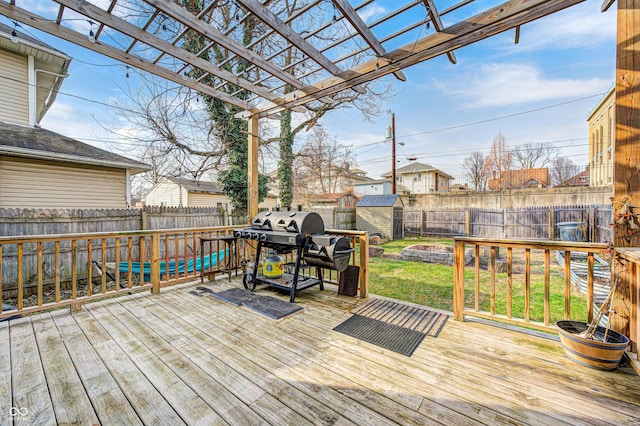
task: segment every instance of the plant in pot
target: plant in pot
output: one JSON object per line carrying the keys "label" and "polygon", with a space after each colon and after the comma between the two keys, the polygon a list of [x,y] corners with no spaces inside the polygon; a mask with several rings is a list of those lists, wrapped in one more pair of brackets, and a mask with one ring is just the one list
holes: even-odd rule
{"label": "plant in pot", "polygon": [[[615,313],[613,308],[616,291],[619,283],[615,282],[602,305],[593,319],[590,323],[575,321],[560,321],[556,323],[566,357],[579,364],[588,367],[603,370],[612,370],[617,367],[629,342],[629,337],[610,329],[610,316]],[[606,326],[598,325],[606,314]]]}

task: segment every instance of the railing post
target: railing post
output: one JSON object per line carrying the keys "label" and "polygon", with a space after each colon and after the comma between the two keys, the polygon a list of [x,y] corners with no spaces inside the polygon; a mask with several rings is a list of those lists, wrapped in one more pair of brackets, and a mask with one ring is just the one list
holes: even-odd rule
{"label": "railing post", "polygon": [[554,240],[555,234],[555,211],[553,207],[550,207],[549,210],[549,240]]}
{"label": "railing post", "polygon": [[369,249],[368,232],[363,235],[359,235],[360,255],[360,298],[364,299],[368,298],[369,280],[369,273],[368,269],[369,259]]}
{"label": "railing post", "polygon": [[[150,282],[152,285],[152,294],[160,294],[160,237],[159,233],[151,233],[150,250]],[[141,269],[141,273],[144,273],[142,267]],[[186,265],[186,259],[185,262]]]}
{"label": "railing post", "polygon": [[464,243],[460,241],[456,240],[454,250],[454,292],[453,299],[454,319],[460,321],[464,321],[464,266],[465,262],[464,255]]}

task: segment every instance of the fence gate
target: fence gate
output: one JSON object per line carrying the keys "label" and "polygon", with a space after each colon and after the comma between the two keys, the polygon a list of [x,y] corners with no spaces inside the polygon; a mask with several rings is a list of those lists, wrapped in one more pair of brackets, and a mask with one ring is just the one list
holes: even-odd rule
{"label": "fence gate", "polygon": [[403,207],[393,207],[393,238],[394,240],[403,238]]}

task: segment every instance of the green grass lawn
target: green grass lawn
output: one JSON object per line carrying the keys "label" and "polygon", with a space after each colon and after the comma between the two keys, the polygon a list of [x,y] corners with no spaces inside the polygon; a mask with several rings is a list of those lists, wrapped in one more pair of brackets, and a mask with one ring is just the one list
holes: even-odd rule
{"label": "green grass lawn", "polygon": [[[389,258],[370,258],[370,293],[445,310],[453,311],[453,267],[444,265],[402,261]],[[550,311],[551,323],[564,318],[564,277],[560,269],[552,263],[550,286]],[[525,309],[524,292],[524,273],[517,273],[525,266],[517,262],[517,253],[514,248],[514,269],[512,289],[512,317],[523,318]],[[531,273],[530,320],[542,322],[544,318],[544,300],[543,273]],[[411,237],[400,240],[387,242],[381,246],[385,248],[385,254],[399,254],[404,247],[415,244],[433,244],[453,246],[453,239]],[[507,315],[507,273],[498,273],[496,277],[496,287],[495,310],[497,314]],[[490,312],[490,271],[481,270],[479,300],[480,310]],[[475,303],[475,273],[472,265],[465,269],[465,306],[473,307]],[[575,320],[586,321],[586,298],[574,291],[571,298],[571,318]],[[542,270],[532,257],[532,271]]]}

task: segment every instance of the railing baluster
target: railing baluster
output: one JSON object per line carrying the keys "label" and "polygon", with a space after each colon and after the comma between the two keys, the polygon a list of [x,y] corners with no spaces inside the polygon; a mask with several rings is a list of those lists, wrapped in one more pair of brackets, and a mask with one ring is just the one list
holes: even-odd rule
{"label": "railing baluster", "polygon": [[92,266],[92,240],[88,238],[87,243],[87,272],[88,270],[87,277],[87,296],[92,296],[93,291],[92,286],[92,277],[93,273]]}
{"label": "railing baluster", "polygon": [[72,289],[72,298],[74,301],[77,297],[77,242],[75,239],[71,241],[71,265],[72,271],[71,269]]}
{"label": "railing baluster", "polygon": [[571,252],[565,250],[565,265],[564,270],[565,274],[564,299],[564,319],[569,321],[570,317],[570,307],[571,285],[570,267],[571,259]]}
{"label": "railing baluster", "polygon": [[491,251],[490,260],[490,309],[491,315],[495,315],[495,298],[496,294],[495,275],[495,269],[496,251],[495,246],[491,246],[490,253]]}
{"label": "railing baluster", "polygon": [[120,248],[120,237],[115,237],[114,260],[115,258],[115,272],[114,274],[115,282],[114,286],[116,291],[120,290],[120,275],[119,270]]}
{"label": "railing baluster", "polygon": [[17,249],[18,277],[18,281],[17,308],[20,312],[23,308],[23,249],[23,243],[18,243]]}
{"label": "railing baluster", "polygon": [[[165,275],[164,273],[165,280],[169,280],[170,279],[169,266],[170,259],[169,248],[169,233],[168,233],[166,234],[165,235]],[[178,265],[176,262],[175,267],[177,271],[177,269]]]}
{"label": "railing baluster", "polygon": [[525,322],[530,322],[530,310],[531,288],[531,249],[526,247],[525,252],[525,309],[524,316]]}
{"label": "railing baluster", "polygon": [[544,253],[544,325],[549,327],[550,321],[550,250],[546,249]]}
{"label": "railing baluster", "polygon": [[513,297],[512,293],[513,289],[512,263],[513,259],[512,247],[509,247],[507,251],[507,288],[508,296],[507,303],[507,317],[512,319]]}
{"label": "railing baluster", "polygon": [[41,241],[37,243],[37,305],[42,307],[43,299],[43,260],[42,245]]}
{"label": "railing baluster", "polygon": [[480,310],[479,305],[480,283],[480,246],[476,244],[474,247],[475,257],[475,284],[474,305],[474,309],[477,313]]}
{"label": "railing baluster", "polygon": [[146,245],[146,241],[144,236],[139,238],[139,285],[144,285],[145,280],[144,275],[145,277],[145,263],[146,257],[145,253]]}
{"label": "railing baluster", "polygon": [[185,263],[185,267],[183,269],[183,276],[186,277],[188,276],[188,271],[186,265],[186,264],[188,257],[188,237],[187,233],[184,233],[183,236],[184,247],[183,250],[184,257],[183,258]]}
{"label": "railing baluster", "polygon": [[177,279],[179,278],[179,270],[178,266],[179,262],[179,236],[177,233],[173,234],[174,244],[174,251],[175,265],[176,265],[175,269],[174,278]]}
{"label": "railing baluster", "polygon": [[56,239],[55,243],[54,254],[54,260],[55,270],[54,274],[55,290],[55,302],[58,303],[60,302],[61,280],[60,267],[61,269],[60,260],[60,241]]}
{"label": "railing baluster", "polygon": [[101,293],[104,294],[107,292],[107,286],[106,281],[107,277],[106,272],[106,251],[107,249],[106,238],[102,238],[101,243]]}
{"label": "railing baluster", "polygon": [[133,248],[132,237],[128,237],[127,244],[128,251],[127,258],[128,268],[127,279],[128,281],[127,286],[128,288],[132,288],[132,283],[133,279],[132,274],[132,254]]}

